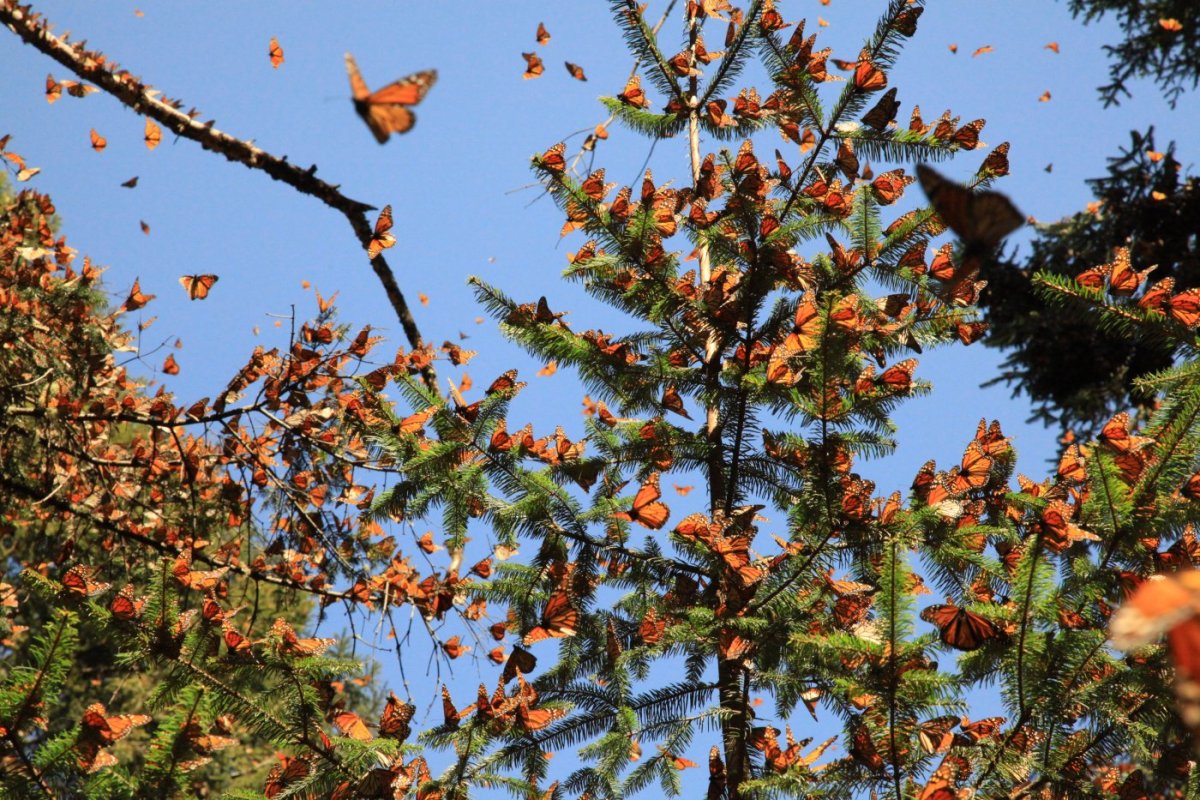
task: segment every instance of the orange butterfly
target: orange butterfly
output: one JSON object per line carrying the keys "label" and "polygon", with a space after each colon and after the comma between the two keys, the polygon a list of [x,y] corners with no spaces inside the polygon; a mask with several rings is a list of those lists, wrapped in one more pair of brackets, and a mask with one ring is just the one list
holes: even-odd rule
{"label": "orange butterfly", "polygon": [[545,45],[550,41],[551,36],[545,27],[543,22],[539,22],[536,33],[536,40],[539,45]]}
{"label": "orange butterfly", "polygon": [[269,44],[269,59],[273,68],[277,69],[284,61],[284,52],[276,37],[271,37]]}
{"label": "orange butterfly", "polygon": [[207,297],[211,288],[220,278],[214,274],[200,274],[198,275],[184,275],[179,278],[179,282],[186,292],[191,300],[201,300]]}
{"label": "orange butterfly", "polygon": [[946,644],[956,649],[970,651],[978,649],[989,640],[1000,637],[1002,632],[994,623],[983,617],[951,604],[929,606],[922,612],[920,618],[938,627],[941,640]]}
{"label": "orange butterfly", "polygon": [[125,585],[111,602],[109,608],[115,618],[127,621],[134,619],[140,616],[147,599],[135,597],[133,583]]}
{"label": "orange butterfly", "polygon": [[1156,575],[1140,584],[1110,621],[1110,637],[1116,648],[1130,650],[1155,642],[1165,634],[1167,638],[1167,646],[1176,670],[1175,684],[1178,712],[1195,736],[1200,729],[1200,648],[1200,616],[1196,613],[1200,605],[1200,570],[1185,570],[1169,575]]}
{"label": "orange butterfly", "polygon": [[310,754],[306,754],[296,757],[290,757],[281,753],[276,754],[280,763],[273,767],[268,776],[262,793],[268,798],[276,797],[289,787],[308,777],[311,771],[311,762],[314,757]]}
{"label": "orange butterfly", "polygon": [[576,64],[569,62],[564,62],[567,70],[570,75],[577,80],[584,82],[588,81],[582,67]]}
{"label": "orange butterfly", "polygon": [[378,728],[381,736],[391,737],[403,742],[411,732],[410,724],[416,709],[414,705],[402,702],[393,693],[389,693],[385,708],[381,717]]}
{"label": "orange butterfly", "polygon": [[351,54],[347,53],[344,58],[352,90],[352,96],[356,112],[362,117],[379,143],[384,144],[392,133],[404,133],[411,129],[415,122],[415,114],[407,107],[419,104],[438,78],[436,70],[421,71],[402,78],[373,92],[368,89]]}
{"label": "orange butterfly", "polygon": [[71,567],[63,577],[61,582],[64,590],[69,596],[85,597],[91,597],[109,588],[111,583],[93,582],[92,577],[99,571],[95,568],[82,565],[76,565]]}
{"label": "orange butterfly", "polygon": [[1146,280],[1150,272],[1154,270],[1157,264],[1139,272],[1133,268],[1129,247],[1118,247],[1115,252],[1113,261],[1107,265],[1110,269],[1108,273],[1109,292],[1116,296],[1127,296],[1136,292]]}
{"label": "orange butterfly", "polygon": [[951,476],[953,491],[957,493],[980,488],[987,484],[994,461],[985,451],[979,441],[972,441],[966,448],[960,467],[951,471]]}
{"label": "orange butterfly", "polygon": [[575,636],[578,619],[578,612],[571,604],[567,591],[560,589],[550,596],[542,612],[540,624],[531,629],[524,637],[522,643],[529,645],[547,638],[563,638]]}
{"label": "orange butterfly", "polygon": [[859,720],[854,726],[851,738],[851,744],[848,750],[851,756],[858,762],[874,772],[882,772],[885,764],[877,749],[868,727],[863,721]]}
{"label": "orange butterfly", "polygon": [[350,711],[341,711],[334,716],[333,723],[343,735],[361,741],[370,741],[373,737],[369,729],[360,716]]}
{"label": "orange butterfly", "polygon": [[541,76],[544,72],[544,65],[542,59],[536,53],[530,52],[522,52],[521,54],[526,62],[526,69],[522,76],[526,80],[533,79]]}
{"label": "orange butterfly", "polygon": [[954,742],[954,735],[950,732],[960,724],[960,718],[952,715],[933,718],[919,725],[917,733],[919,744],[927,754],[934,755],[948,750]]}
{"label": "orange butterfly", "polygon": [[373,233],[367,248],[369,258],[374,259],[383,250],[392,247],[396,242],[394,235],[390,233],[393,226],[393,218],[391,204],[384,207],[376,221]]}
{"label": "orange butterfly", "polygon": [[80,752],[79,765],[88,772],[92,773],[117,763],[117,759],[109,752],[103,749],[128,735],[132,729],[146,724],[151,721],[151,717],[144,715],[124,715],[108,716],[104,706],[99,703],[94,703],[85,710],[77,745]]}
{"label": "orange butterfly", "polygon": [[877,131],[883,131],[894,118],[901,104],[896,100],[897,88],[891,88],[862,118],[862,122]]}
{"label": "orange butterfly", "polygon": [[150,119],[146,118],[144,128],[144,141],[148,149],[152,151],[161,143],[162,135],[161,128]]}
{"label": "orange butterfly", "polygon": [[669,508],[659,501],[662,495],[659,486],[659,474],[655,472],[650,474],[640,488],[635,496],[632,507],[629,511],[616,513],[612,517],[638,523],[647,528],[654,530],[662,529],[670,514]]}
{"label": "orange butterfly", "polygon": [[926,165],[919,164],[916,169],[919,180],[934,210],[946,225],[962,240],[968,251],[980,256],[996,247],[1004,237],[1025,223],[1025,217],[1004,194],[992,191],[972,191],[965,186],[949,180]]}

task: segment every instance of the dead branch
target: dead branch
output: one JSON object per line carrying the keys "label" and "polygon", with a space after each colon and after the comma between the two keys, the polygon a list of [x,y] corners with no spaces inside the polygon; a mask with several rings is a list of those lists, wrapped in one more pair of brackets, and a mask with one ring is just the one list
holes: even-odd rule
{"label": "dead branch", "polygon": [[[248,141],[241,140],[217,129],[212,121],[200,122],[196,111],[182,112],[182,101],[169,99],[98,51],[86,49],[85,42],[72,43],[51,33],[51,24],[30,5],[20,5],[12,0],[0,0],[0,21],[25,42],[60,63],[80,78],[91,82],[137,113],[155,120],[181,137],[198,142],[203,148],[223,155],[229,160],[263,172],[338,211],[346,218],[364,250],[369,246],[373,231],[365,212],[375,207],[343,195],[337,186],[316,178],[317,165],[302,168],[267,152]],[[416,349],[423,345],[421,334],[391,269],[382,255],[376,255],[370,263],[412,347]],[[436,373],[431,365],[422,370],[422,379],[430,389],[437,391]]]}

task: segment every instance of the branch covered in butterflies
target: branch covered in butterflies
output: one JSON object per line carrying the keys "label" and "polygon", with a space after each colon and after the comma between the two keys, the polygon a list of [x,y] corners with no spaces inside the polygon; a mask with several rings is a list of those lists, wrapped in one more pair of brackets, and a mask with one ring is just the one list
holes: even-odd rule
{"label": "branch covered in butterflies", "polygon": [[[368,249],[374,234],[365,212],[375,207],[344,195],[339,188],[316,177],[317,165],[303,168],[216,128],[211,121],[199,122],[195,111],[184,113],[181,101],[159,98],[160,93],[98,51],[85,49],[84,42],[72,43],[51,33],[49,21],[26,5],[22,6],[12,0],[0,0],[0,21],[26,43],[60,63],[82,79],[90,81],[138,114],[142,114],[163,124],[178,136],[198,142],[203,148],[220,154],[251,169],[257,169],[338,211],[347,219],[364,250]],[[388,263],[379,253],[369,260],[412,348],[423,347],[423,339],[409,306]],[[436,391],[436,374],[431,364],[422,369],[423,382]]]}
{"label": "branch covered in butterflies", "polygon": [[[137,532],[106,521],[67,501],[54,496],[48,497],[28,486],[0,476],[0,488],[78,518],[87,518],[90,524],[101,530],[119,537],[153,549],[165,555],[176,557],[184,555],[180,549]],[[354,591],[337,591],[320,586],[296,582],[285,577],[257,570],[240,563],[212,557],[199,550],[188,551],[192,559],[215,569],[226,568],[253,580],[272,584],[321,597],[324,602],[354,601]]]}

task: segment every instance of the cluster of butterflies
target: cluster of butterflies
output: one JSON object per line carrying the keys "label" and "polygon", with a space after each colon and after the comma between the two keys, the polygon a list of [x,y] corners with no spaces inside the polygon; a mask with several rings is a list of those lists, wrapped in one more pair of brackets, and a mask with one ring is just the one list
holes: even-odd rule
{"label": "cluster of butterflies", "polygon": [[1200,326],[1200,288],[1191,288],[1175,293],[1175,278],[1167,277],[1152,284],[1148,283],[1148,277],[1157,265],[1138,271],[1132,265],[1129,247],[1118,247],[1112,261],[1089,269],[1076,276],[1075,281],[1087,289],[1106,292],[1110,296],[1121,298],[1137,296],[1136,305],[1147,313],[1172,319],[1189,328]]}

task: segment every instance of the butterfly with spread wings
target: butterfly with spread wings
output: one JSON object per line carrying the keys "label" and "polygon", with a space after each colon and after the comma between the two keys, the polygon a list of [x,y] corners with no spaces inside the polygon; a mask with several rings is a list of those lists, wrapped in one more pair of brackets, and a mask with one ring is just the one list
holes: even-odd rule
{"label": "butterfly with spread wings", "polygon": [[944,296],[953,299],[959,286],[976,276],[983,263],[1005,237],[1025,223],[1025,218],[1008,197],[998,192],[972,189],[948,179],[926,165],[918,164],[916,170],[919,181],[933,208],[946,226],[957,235],[964,245],[960,265],[945,285]]}
{"label": "butterfly with spread wings", "polygon": [[434,70],[422,71],[409,75],[372,92],[367,87],[351,54],[346,53],[345,60],[352,91],[352,97],[356,111],[364,120],[379,143],[384,144],[392,133],[404,133],[411,129],[415,122],[415,115],[410,108],[421,101],[436,81],[438,73]]}

